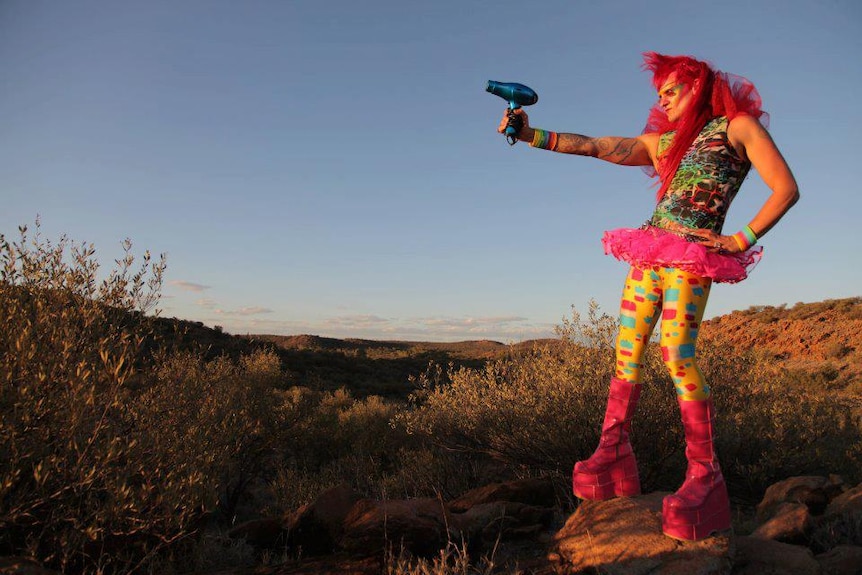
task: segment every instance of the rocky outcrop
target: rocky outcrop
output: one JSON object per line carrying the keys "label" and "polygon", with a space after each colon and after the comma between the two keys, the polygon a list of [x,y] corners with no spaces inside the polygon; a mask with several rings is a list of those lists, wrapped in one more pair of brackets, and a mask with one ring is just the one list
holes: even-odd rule
{"label": "rocky outcrop", "polygon": [[661,493],[654,493],[635,498],[583,503],[556,535],[548,557],[558,574],[603,573],[625,575],[651,574],[734,575],[862,575],[862,547],[858,546],[862,524],[862,485],[849,489],[840,477],[793,477],[771,486],[757,508],[757,520],[761,523],[750,536],[720,534],[700,542],[680,542],[665,537],[661,531]]}
{"label": "rocky outcrop", "polygon": [[[807,476],[791,478],[771,486],[757,508],[758,525],[750,535],[722,533],[700,542],[682,542],[664,536],[661,529],[662,492],[598,502],[584,501],[563,523],[551,480],[535,479],[493,484],[468,492],[454,500],[426,499],[380,501],[362,498],[346,485],[323,492],[314,502],[282,517],[263,518],[236,526],[229,534],[235,540],[299,558],[276,567],[219,572],[219,575],[376,575],[385,571],[386,550],[409,557],[439,557],[441,550],[467,549],[473,561],[494,555],[497,566],[507,564],[522,575],[577,575],[598,573],[614,575],[862,575],[862,484],[851,489],[838,477]],[[0,558],[0,575],[51,574],[27,559]]]}
{"label": "rocky outcrop", "polygon": [[363,499],[347,486],[339,486],[324,492],[313,502],[283,517],[257,519],[237,526],[228,535],[262,549],[291,549],[298,555],[309,557],[340,553],[355,557],[379,555],[389,549],[423,558],[434,555],[451,543],[468,545],[472,553],[480,554],[497,541],[534,540],[550,529],[557,507],[553,483],[547,479],[529,479],[485,486],[466,493],[454,500],[446,502],[440,499],[379,500]]}
{"label": "rocky outcrop", "polygon": [[778,507],[788,503],[802,504],[814,514],[820,514],[824,512],[829,502],[841,494],[845,487],[842,478],[835,476],[826,477],[816,476],[801,476],[784,480],[769,487],[766,491],[762,500],[757,507],[757,519],[762,522],[774,516]]}
{"label": "rocky outcrop", "polygon": [[385,549],[415,557],[439,556],[440,551],[454,545],[468,549],[473,560],[498,552],[509,543],[523,552],[514,562],[523,575],[577,575],[595,572],[610,575],[862,575],[862,547],[858,546],[862,521],[862,485],[850,489],[839,477],[806,476],[788,479],[770,487],[756,510],[758,525],[750,535],[722,533],[700,542],[682,542],[664,536],[661,529],[662,492],[600,502],[583,501],[563,525],[551,480],[535,479],[494,484],[468,492],[454,500],[428,499],[379,501],[361,498],[345,485],[322,493],[316,501],[284,517],[259,520],[235,528],[231,535],[256,546],[292,550],[303,560],[268,571],[259,569],[253,572],[266,575],[312,573],[380,573]]}
{"label": "rocky outcrop", "polygon": [[352,555],[375,555],[388,548],[408,550],[411,554],[421,557],[429,557],[445,547],[449,538],[450,512],[442,502],[435,498],[423,499],[380,501],[362,500],[352,508],[343,525],[343,534],[337,545]]}
{"label": "rocky outcrop", "polygon": [[554,546],[548,557],[558,574],[599,573],[634,575],[729,575],[732,565],[732,539],[729,534],[718,535],[700,542],[688,543],[669,538],[662,533],[661,524],[662,499],[667,493],[658,492],[634,498],[621,498],[598,502],[584,501],[554,538]]}

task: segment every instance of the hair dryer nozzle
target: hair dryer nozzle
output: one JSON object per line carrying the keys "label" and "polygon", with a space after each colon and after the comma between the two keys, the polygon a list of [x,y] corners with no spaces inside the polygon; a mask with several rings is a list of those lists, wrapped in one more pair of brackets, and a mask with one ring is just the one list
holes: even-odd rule
{"label": "hair dryer nozzle", "polygon": [[538,96],[536,92],[523,84],[515,83],[498,82],[489,80],[486,87],[486,91],[498,96],[517,106],[526,106],[535,104],[538,100]]}

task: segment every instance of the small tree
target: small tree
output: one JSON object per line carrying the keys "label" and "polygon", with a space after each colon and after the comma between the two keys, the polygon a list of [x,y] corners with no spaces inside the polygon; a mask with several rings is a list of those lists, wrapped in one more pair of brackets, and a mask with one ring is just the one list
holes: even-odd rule
{"label": "small tree", "polygon": [[[164,256],[154,262],[147,251],[136,270],[131,241],[123,242],[124,255],[102,280],[92,244],[74,244],[64,235],[56,244],[41,237],[37,220],[35,234],[31,237],[26,226],[19,228],[20,240],[12,241],[0,233],[0,408],[0,552],[26,552],[65,570],[74,570],[91,561],[110,538],[115,545],[139,532],[148,510],[140,506],[132,494],[135,479],[124,474],[128,457],[135,441],[125,416],[126,384],[136,371],[147,335],[145,314],[153,310],[159,298],[165,264]],[[167,525],[161,536],[166,540],[176,530]]]}

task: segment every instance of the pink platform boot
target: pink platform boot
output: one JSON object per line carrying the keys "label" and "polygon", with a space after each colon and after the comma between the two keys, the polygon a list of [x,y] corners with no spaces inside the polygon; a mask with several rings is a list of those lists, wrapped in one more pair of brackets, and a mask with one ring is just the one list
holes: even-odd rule
{"label": "pink platform boot", "polygon": [[702,401],[679,401],[686,438],[686,454],[688,465],[685,481],[677,492],[664,498],[662,516],[663,532],[672,538],[690,541],[702,540],[715,532],[731,529],[731,514],[727,489],[718,463],[713,444],[714,430],[714,408],[711,399]]}
{"label": "pink platform boot", "polygon": [[640,494],[640,484],[637,465],[629,440],[632,419],[641,390],[641,384],[634,384],[613,377],[610,386],[609,397],[598,448],[590,458],[575,464],[573,474],[573,492],[579,498],[593,500],[605,500],[617,496],[626,497]]}

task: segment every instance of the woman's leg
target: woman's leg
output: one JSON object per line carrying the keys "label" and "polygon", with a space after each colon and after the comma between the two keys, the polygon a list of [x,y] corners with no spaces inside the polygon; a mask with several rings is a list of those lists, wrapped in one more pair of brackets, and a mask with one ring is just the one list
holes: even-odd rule
{"label": "woman's leg", "polygon": [[697,365],[695,357],[696,340],[708,297],[711,281],[679,270],[665,269],[663,273],[663,291],[664,297],[660,339],[663,359],[675,385],[685,432],[688,466],[684,483],[676,493],[665,498],[663,504],[663,532],[676,539],[697,540],[708,537],[712,532],[730,529],[730,509],[727,491],[714,449],[714,409],[710,395],[710,389]]}
{"label": "woman's leg", "polygon": [[632,268],[628,275],[622,297],[620,319],[620,333],[617,340],[617,376],[611,379],[608,401],[598,448],[589,459],[577,462],[573,472],[573,491],[576,496],[585,499],[602,500],[617,496],[632,496],[640,493],[640,485],[636,461],[629,441],[630,425],[640,393],[640,359],[655,322],[661,299],[659,277],[653,272]]}
{"label": "woman's leg", "polygon": [[620,305],[619,330],[616,343],[616,377],[630,383],[640,383],[643,353],[661,311],[663,290],[662,277],[658,269],[642,270],[632,267],[627,277]]}
{"label": "woman's leg", "polygon": [[669,268],[663,270],[663,299],[660,343],[663,359],[673,381],[679,398],[683,400],[706,400],[709,396],[710,390],[702,373],[696,363],[695,354],[697,337],[711,287],[711,280],[678,270]]}

